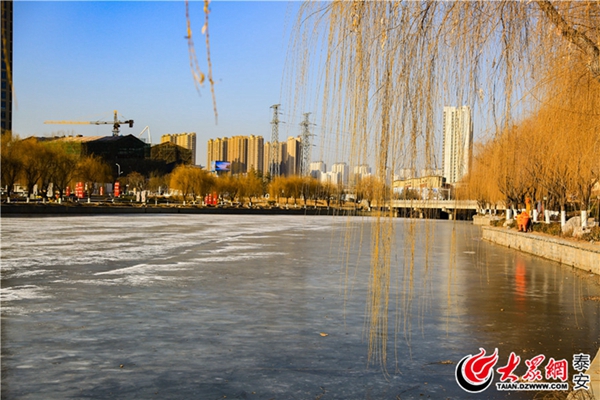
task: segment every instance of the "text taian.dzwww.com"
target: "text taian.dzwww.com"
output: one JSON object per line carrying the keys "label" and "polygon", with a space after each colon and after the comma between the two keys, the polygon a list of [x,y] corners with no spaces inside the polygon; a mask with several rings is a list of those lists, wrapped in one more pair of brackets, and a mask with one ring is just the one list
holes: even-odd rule
{"label": "text taian.dzwww.com", "polygon": [[549,390],[568,390],[570,385],[566,382],[551,383],[545,382],[539,382],[535,383],[531,382],[518,382],[512,383],[500,382],[496,384],[497,390],[503,391],[514,390],[521,390],[525,391],[532,390],[538,391]]}

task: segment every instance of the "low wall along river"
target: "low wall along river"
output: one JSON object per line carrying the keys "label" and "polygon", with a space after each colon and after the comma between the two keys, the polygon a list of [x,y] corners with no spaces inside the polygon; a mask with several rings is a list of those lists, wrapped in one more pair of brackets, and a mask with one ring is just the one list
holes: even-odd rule
{"label": "low wall along river", "polygon": [[600,245],[559,238],[541,234],[520,232],[503,228],[490,227],[482,226],[482,232],[483,239],[498,244],[513,248],[567,265],[591,272],[600,275]]}

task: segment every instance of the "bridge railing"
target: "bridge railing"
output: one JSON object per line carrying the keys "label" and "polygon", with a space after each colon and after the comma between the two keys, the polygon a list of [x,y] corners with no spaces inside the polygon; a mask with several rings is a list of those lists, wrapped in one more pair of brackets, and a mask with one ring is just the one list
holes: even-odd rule
{"label": "bridge railing", "polygon": [[[441,209],[456,210],[454,209],[465,210],[478,210],[479,208],[477,201],[473,200],[392,200],[389,205],[393,208],[400,208]],[[505,206],[502,204],[497,204],[495,209],[504,210]]]}

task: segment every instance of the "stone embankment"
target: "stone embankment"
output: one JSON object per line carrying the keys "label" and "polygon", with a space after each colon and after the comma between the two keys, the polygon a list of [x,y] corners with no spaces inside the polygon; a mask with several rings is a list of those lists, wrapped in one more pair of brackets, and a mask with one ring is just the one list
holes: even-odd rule
{"label": "stone embankment", "polygon": [[588,243],[580,241],[565,239],[537,233],[525,233],[510,229],[487,226],[482,226],[483,239],[493,243],[502,245],[564,264],[600,275],[600,243]]}

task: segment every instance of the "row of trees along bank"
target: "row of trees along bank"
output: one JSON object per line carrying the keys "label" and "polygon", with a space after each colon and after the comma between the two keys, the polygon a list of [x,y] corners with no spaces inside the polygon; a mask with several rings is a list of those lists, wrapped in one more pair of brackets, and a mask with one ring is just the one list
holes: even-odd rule
{"label": "row of trees along bank", "polygon": [[[194,201],[216,191],[221,198],[232,201],[256,201],[268,193],[270,201],[277,203],[284,199],[287,204],[291,200],[295,204],[301,199],[306,206],[308,199],[314,202],[323,201],[328,207],[334,199],[340,204],[344,197],[344,186],[328,182],[320,182],[314,178],[297,176],[269,178],[256,171],[251,171],[244,175],[225,174],[218,177],[202,168],[183,164],[178,166],[169,174],[151,173],[147,176],[135,171],[119,178],[122,186],[127,185],[130,190],[142,191],[147,190],[153,193],[169,193],[179,195],[183,201]],[[73,188],[76,182],[85,182],[90,189],[96,184],[113,183],[112,167],[106,161],[96,155],[82,156],[69,153],[64,147],[51,142],[39,142],[34,138],[21,139],[4,134],[2,138],[1,157],[2,185],[7,191],[7,198],[11,197],[15,185],[22,185],[30,196],[36,184],[40,194],[44,197],[63,197],[67,187]],[[357,184],[352,191],[357,201],[366,200],[369,206],[375,195],[375,177],[367,177]],[[53,192],[47,195],[51,183]]]}
{"label": "row of trees along bank", "polygon": [[[286,205],[291,199],[295,205],[301,199],[306,206],[309,199],[315,203],[321,200],[329,207],[334,199],[342,206],[345,192],[344,185],[327,182],[321,182],[314,178],[307,176],[283,176],[272,178],[263,176],[260,172],[252,170],[246,174],[240,174],[236,175],[228,174],[217,176],[203,169],[187,165],[180,165],[169,175],[162,178],[165,185],[168,185],[169,189],[177,191],[181,196],[184,202],[188,200],[194,201],[198,198],[212,192],[217,192],[222,199],[244,203],[246,199],[250,202],[256,202],[268,193],[270,202],[279,203],[285,199]],[[368,177],[361,180],[352,191],[357,201],[365,200],[369,206],[375,196],[374,191],[374,177]],[[148,182],[152,182],[152,177]]]}
{"label": "row of trees along bank", "polygon": [[[556,75],[548,78],[555,81],[553,85],[544,85],[544,91],[533,90],[531,96],[537,98],[537,108],[527,117],[499,131],[495,137],[480,145],[476,150],[472,169],[459,195],[464,198],[476,199],[483,208],[488,204],[504,202],[508,208],[523,208],[527,196],[535,202],[545,200],[546,209],[561,210],[561,225],[565,225],[567,204],[576,205],[581,212],[582,224],[586,224],[594,193],[594,188],[600,181],[600,82],[587,74],[582,74],[574,61],[566,59],[554,67]],[[507,219],[511,216],[508,210]]]}
{"label": "row of trees along bank", "polygon": [[40,143],[34,138],[21,140],[17,137],[12,137],[10,133],[3,133],[1,141],[1,185],[6,188],[9,200],[16,184],[22,185],[30,196],[33,192],[33,187],[37,185],[39,193],[46,194],[51,183],[54,190],[61,198],[68,186],[73,187],[73,182],[109,182],[112,178],[112,171],[109,165],[99,157],[92,155],[82,157],[68,152],[63,147],[52,142]]}

